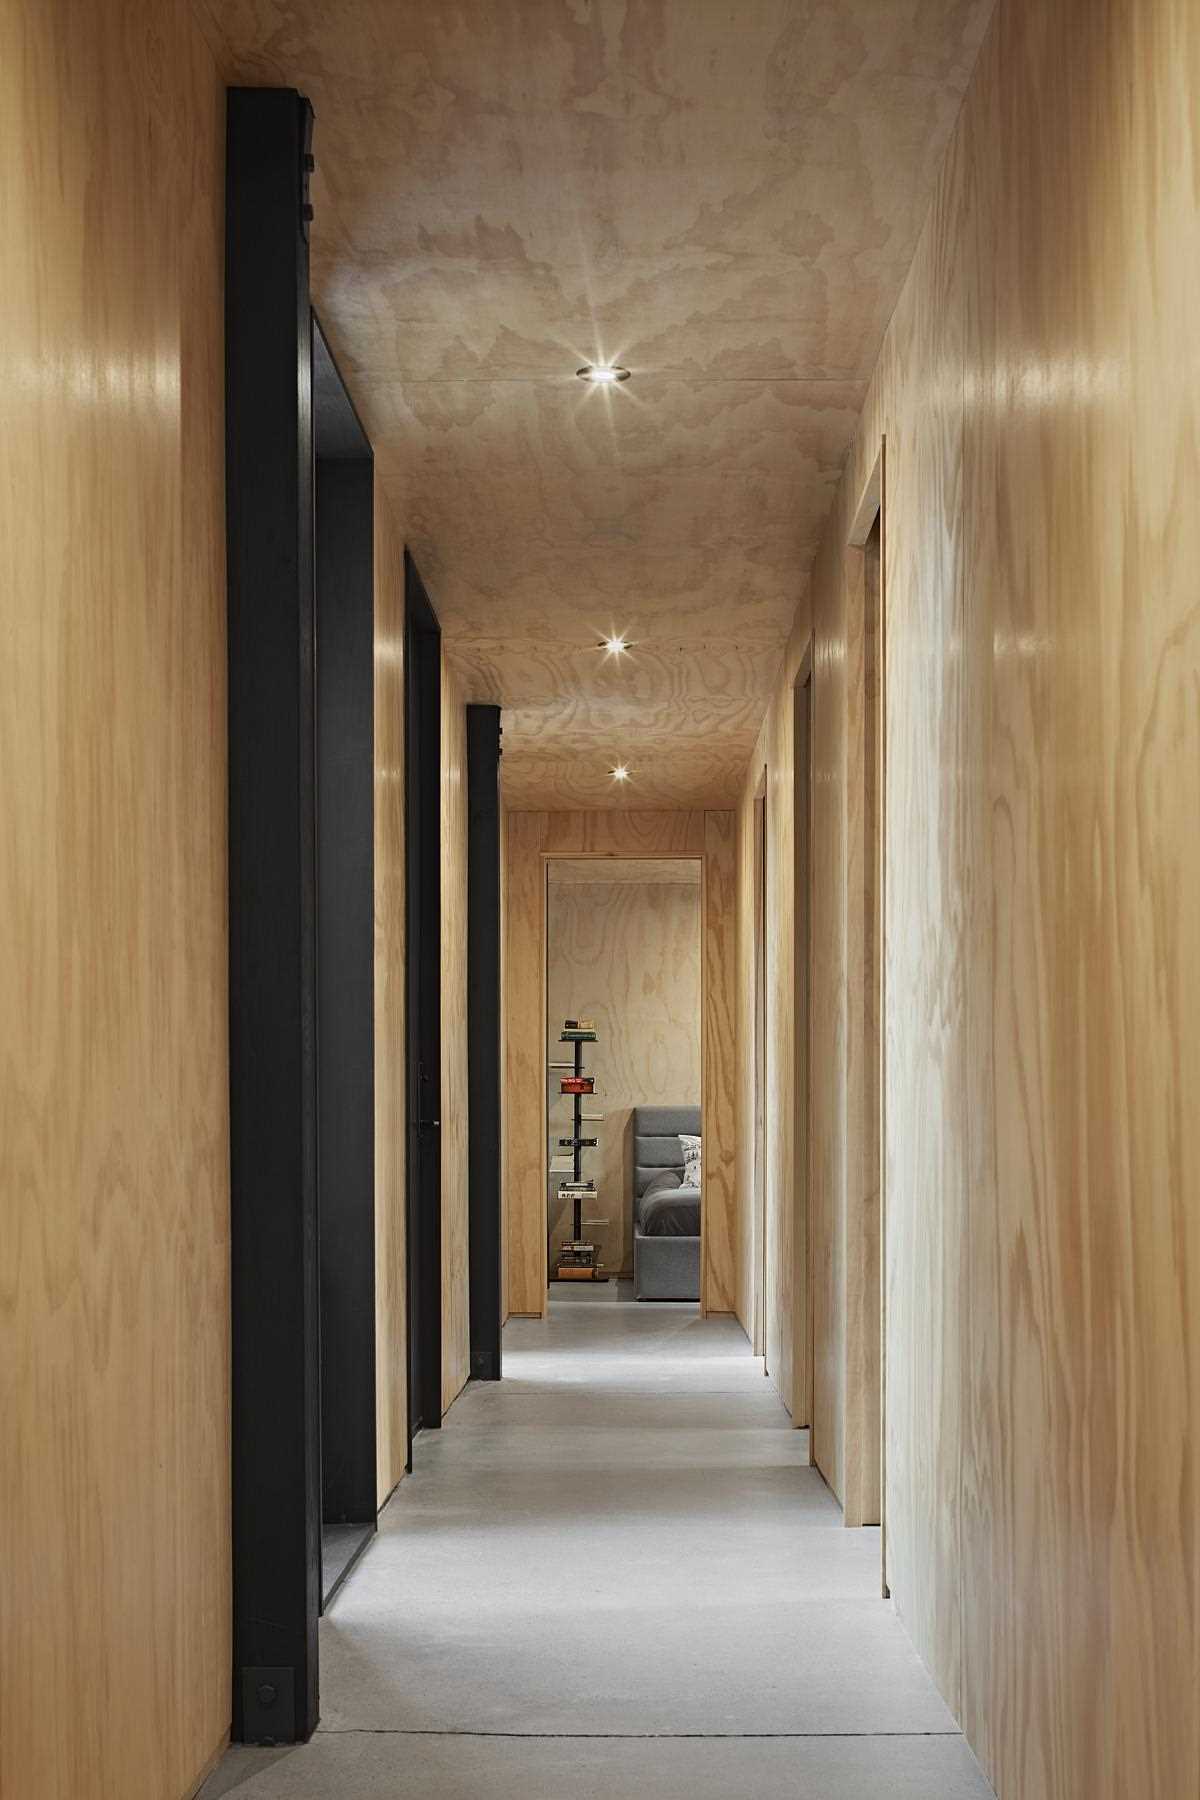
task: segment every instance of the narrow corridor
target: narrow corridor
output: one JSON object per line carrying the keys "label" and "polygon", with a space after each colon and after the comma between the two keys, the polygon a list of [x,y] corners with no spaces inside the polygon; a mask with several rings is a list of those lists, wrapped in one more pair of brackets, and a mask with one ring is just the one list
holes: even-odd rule
{"label": "narrow corridor", "polygon": [[981,1800],[991,1792],[889,1605],[879,1599],[879,1532],[843,1530],[839,1512],[735,1322],[699,1319],[691,1306],[633,1303],[615,1286],[554,1293],[547,1320],[513,1320],[506,1329],[504,1382],[469,1386],[440,1431],[417,1439],[414,1471],[383,1514],[378,1538],[340,1591],[321,1627],[322,1725],[308,1746],[230,1750],[202,1800],[404,1800],[542,1800],[563,1796],[687,1800],[751,1794],[758,1800]]}

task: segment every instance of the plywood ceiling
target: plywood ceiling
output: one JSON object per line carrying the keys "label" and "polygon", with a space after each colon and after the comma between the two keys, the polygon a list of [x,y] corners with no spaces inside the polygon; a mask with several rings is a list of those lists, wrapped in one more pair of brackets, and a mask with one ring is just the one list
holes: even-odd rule
{"label": "plywood ceiling", "polygon": [[[503,704],[505,797],[522,808],[733,805],[865,391],[993,0],[429,0],[195,0],[216,32],[231,79],[299,86],[317,111],[313,285],[315,300],[374,444],[382,480],[440,613],[450,655],[469,698]],[[615,393],[589,390],[573,373],[582,363],[612,359],[634,377]],[[633,653],[614,663],[595,648],[610,628],[628,633]],[[633,772],[620,788],[607,773],[620,760]]]}

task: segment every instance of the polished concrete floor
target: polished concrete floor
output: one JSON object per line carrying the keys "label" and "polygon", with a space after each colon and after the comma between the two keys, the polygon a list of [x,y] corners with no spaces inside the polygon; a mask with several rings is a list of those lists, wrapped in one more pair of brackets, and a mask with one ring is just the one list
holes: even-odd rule
{"label": "polished concrete floor", "polygon": [[879,1532],[848,1530],[740,1330],[731,1320],[700,1321],[694,1307],[636,1303],[615,1286],[556,1290],[547,1320],[509,1323],[503,1383],[468,1387],[439,1432],[417,1439],[414,1470],[382,1516],[379,1535],[344,1583],[321,1627],[322,1725],[310,1745],[284,1750],[232,1749],[202,1794],[245,1800],[562,1800],[707,1800],[748,1794],[764,1800],[984,1800],[991,1793],[889,1604],[879,1598]]}

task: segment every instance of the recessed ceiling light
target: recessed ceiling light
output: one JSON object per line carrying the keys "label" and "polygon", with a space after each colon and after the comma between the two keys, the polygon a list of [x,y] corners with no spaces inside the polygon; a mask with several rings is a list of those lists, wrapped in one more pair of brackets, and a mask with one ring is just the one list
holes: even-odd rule
{"label": "recessed ceiling light", "polygon": [[616,635],[607,637],[600,646],[608,656],[621,656],[629,647],[628,642],[624,636]]}
{"label": "recessed ceiling light", "polygon": [[579,378],[597,385],[611,385],[628,380],[631,372],[623,367],[612,365],[588,365],[579,368],[576,372]]}
{"label": "recessed ceiling light", "polygon": [[627,780],[629,776],[629,771],[626,765],[619,764],[610,771],[611,778],[618,782],[623,782]]}

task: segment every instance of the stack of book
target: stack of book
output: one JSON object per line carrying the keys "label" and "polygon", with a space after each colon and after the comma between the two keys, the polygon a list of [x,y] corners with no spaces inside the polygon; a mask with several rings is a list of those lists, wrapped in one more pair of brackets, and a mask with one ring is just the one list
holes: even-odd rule
{"label": "stack of book", "polygon": [[592,1270],[595,1266],[595,1247],[592,1243],[583,1241],[567,1241],[562,1244],[559,1252],[558,1263],[559,1269],[585,1269]]}

